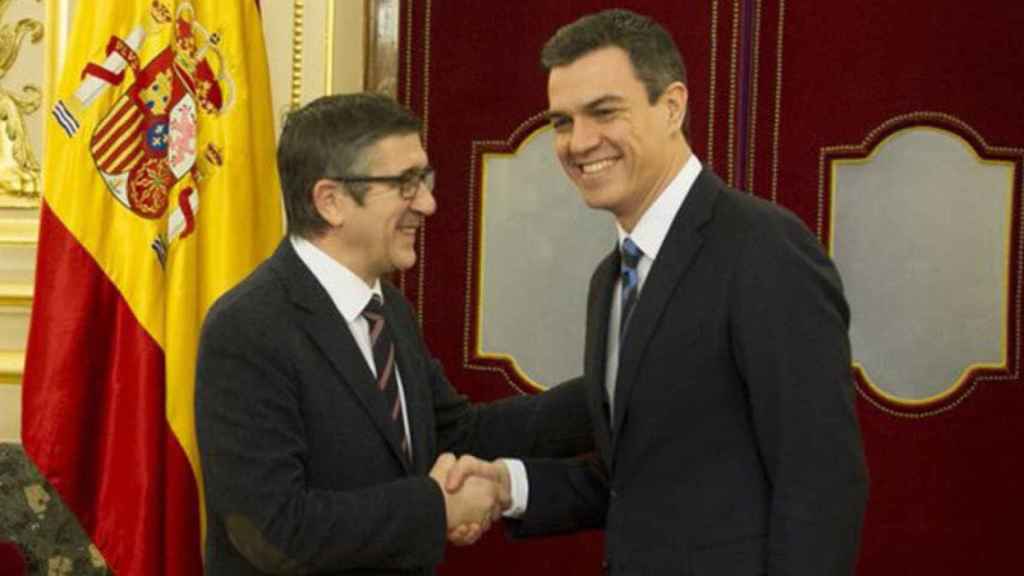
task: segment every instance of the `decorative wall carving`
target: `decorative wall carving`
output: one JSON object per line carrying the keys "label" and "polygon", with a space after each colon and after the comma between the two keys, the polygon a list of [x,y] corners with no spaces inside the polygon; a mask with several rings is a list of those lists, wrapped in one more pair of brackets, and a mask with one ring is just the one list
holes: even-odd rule
{"label": "decorative wall carving", "polygon": [[[22,18],[14,22],[6,20],[7,12],[14,0],[0,0],[0,197],[8,196],[17,198],[38,200],[41,189],[41,172],[37,154],[30,144],[25,116],[38,110],[42,99],[40,85],[32,83],[26,83],[18,89],[8,88],[8,73],[14,65],[20,54],[22,45],[26,39],[33,43],[38,43],[43,39],[44,26],[42,21],[32,18]],[[38,4],[42,0],[34,0]]]}

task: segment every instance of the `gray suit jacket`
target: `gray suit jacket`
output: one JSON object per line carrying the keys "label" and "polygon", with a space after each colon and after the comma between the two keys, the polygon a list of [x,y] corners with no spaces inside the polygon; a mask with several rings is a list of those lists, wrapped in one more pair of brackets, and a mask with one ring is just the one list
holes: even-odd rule
{"label": "gray suit jacket", "polygon": [[199,348],[196,399],[197,430],[204,477],[208,526],[206,562],[207,574],[318,573],[359,574],[430,573],[443,554],[446,530],[442,492],[426,474],[441,451],[471,452],[482,457],[573,454],[593,446],[582,386],[574,383],[534,397],[520,396],[485,406],[474,406],[454,391],[423,342],[411,308],[397,289],[384,283],[385,315],[394,333],[411,434],[413,459],[411,465],[400,456],[399,435],[387,417],[382,395],[345,322],[327,294],[285,239],[271,258],[214,304],[205,320]]}
{"label": "gray suit jacket", "polygon": [[608,418],[604,387],[608,314],[619,267],[617,251],[610,253],[597,268],[590,284],[584,375],[597,446],[597,457],[585,462],[529,461],[530,501],[526,516],[515,528],[521,535],[553,533],[584,528],[606,528],[607,570],[613,574],[844,576],[853,573],[866,498],[867,478],[853,400],[847,309],[838,273],[814,236],[789,211],[728,187],[706,168],[699,176],[676,217],[640,293],[620,355],[614,413]]}

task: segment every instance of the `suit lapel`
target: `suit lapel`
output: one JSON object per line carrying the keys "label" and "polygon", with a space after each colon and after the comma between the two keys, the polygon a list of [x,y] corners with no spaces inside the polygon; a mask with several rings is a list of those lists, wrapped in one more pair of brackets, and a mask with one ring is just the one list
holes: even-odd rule
{"label": "suit lapel", "polygon": [[385,397],[377,388],[376,379],[367,364],[346,322],[316,278],[295,252],[289,240],[285,238],[273,256],[274,267],[287,289],[292,302],[298,311],[308,334],[341,377],[342,383],[350,388],[369,415],[375,426],[386,439],[392,450],[408,472],[407,460],[401,453],[400,438],[390,417]]}
{"label": "suit lapel", "polygon": [[595,440],[598,450],[606,463],[611,463],[611,437],[605,387],[606,375],[608,326],[611,302],[618,269],[618,253],[616,248],[600,263],[591,282],[588,305],[585,350],[585,371],[589,405],[595,429]]}
{"label": "suit lapel", "polygon": [[717,178],[706,169],[701,172],[676,215],[654,263],[648,273],[632,314],[627,335],[619,352],[619,365],[615,391],[615,409],[613,430],[620,430],[627,410],[629,400],[645,350],[652,337],[676,287],[683,279],[687,270],[700,250],[703,240],[700,229],[711,217],[713,204],[719,184]]}

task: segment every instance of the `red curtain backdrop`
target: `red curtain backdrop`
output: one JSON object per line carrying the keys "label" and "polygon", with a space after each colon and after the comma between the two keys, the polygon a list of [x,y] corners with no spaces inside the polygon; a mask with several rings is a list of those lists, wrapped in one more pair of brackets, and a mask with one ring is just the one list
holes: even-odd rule
{"label": "red curtain backdrop", "polygon": [[904,2],[787,4],[764,11],[761,76],[764,90],[779,90],[780,101],[768,92],[758,110],[754,176],[742,184],[795,210],[828,243],[829,159],[866,156],[886,135],[906,126],[932,125],[961,135],[981,157],[1013,162],[1015,167],[1008,286],[991,288],[1007,291],[1007,366],[1002,370],[974,370],[955,393],[924,406],[897,405],[877,395],[858,374],[859,411],[872,483],[858,573],[872,576],[1018,573],[1022,569],[1017,551],[1024,501],[1018,493],[1024,470],[1015,441],[1024,435],[1024,391],[1020,374],[1021,162],[1024,157],[1024,117],[1018,108],[1024,85],[1022,74],[1024,3],[909,0]]}
{"label": "red curtain backdrop", "polygon": [[[546,75],[537,63],[541,45],[559,26],[595,10],[622,6],[655,17],[672,32],[687,62],[692,145],[699,158],[732,184],[793,209],[828,245],[828,159],[866,156],[887,133],[912,125],[933,125],[962,135],[982,157],[1011,161],[1015,166],[1013,220],[1007,296],[1007,366],[1001,370],[975,371],[958,391],[931,405],[908,407],[883,399],[857,377],[858,403],[872,483],[858,573],[877,576],[1007,573],[1018,568],[1014,552],[1024,505],[1017,489],[1024,475],[1013,441],[1024,434],[1024,391],[1020,375],[1020,203],[1024,138],[1024,115],[1017,110],[1024,87],[1021,62],[1024,57],[1024,4],[939,1],[816,3],[750,0],[685,2],[584,0],[479,3],[474,0],[405,0],[402,5],[399,97],[425,119],[429,155],[439,174],[439,211],[425,229],[418,267],[402,276],[402,286],[418,307],[427,339],[458,388],[475,399],[488,400],[530,389],[506,362],[474,356],[479,256],[481,152],[514,150],[541,122],[538,115],[546,109]],[[593,574],[599,572],[603,545],[599,533],[510,544],[503,535],[491,533],[480,546],[450,551],[443,575],[472,574],[484,568],[491,574]]]}

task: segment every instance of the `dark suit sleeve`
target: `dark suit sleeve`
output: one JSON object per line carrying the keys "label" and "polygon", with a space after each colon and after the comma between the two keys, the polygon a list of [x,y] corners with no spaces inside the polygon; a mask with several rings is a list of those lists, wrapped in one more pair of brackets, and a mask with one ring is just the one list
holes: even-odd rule
{"label": "dark suit sleeve", "polygon": [[433,387],[440,452],[469,453],[484,459],[503,457],[570,457],[593,450],[593,435],[581,380],[572,380],[535,395],[518,395],[488,403],[470,404],[452,388],[437,364],[433,380]]}
{"label": "dark suit sleeve", "polygon": [[571,380],[536,395],[518,395],[487,403],[474,404],[456,391],[448,380],[440,363],[431,356],[410,308],[404,299],[389,290],[388,298],[395,303],[405,332],[416,335],[418,346],[425,356],[438,436],[438,452],[469,453],[484,459],[504,457],[568,457],[591,451],[594,446],[592,429],[582,379]]}
{"label": "dark suit sleeve", "polygon": [[609,494],[606,469],[597,454],[590,454],[579,458],[555,460],[536,459],[525,462],[530,489],[529,504],[525,513],[520,519],[507,521],[512,535],[519,537],[544,536],[605,527]]}
{"label": "dark suit sleeve", "polygon": [[210,512],[223,522],[232,544],[261,571],[278,574],[335,572],[360,567],[380,569],[423,569],[442,560],[446,529],[443,497],[436,483],[428,477],[410,477],[348,491],[311,489],[304,472],[309,455],[300,400],[301,391],[294,378],[294,360],[286,350],[296,335],[274,322],[252,322],[248,314],[233,318],[224,310],[212,313],[205,324],[198,359],[196,403],[197,433]]}
{"label": "dark suit sleeve", "polygon": [[742,254],[732,292],[730,326],[736,363],[749,390],[749,400],[758,443],[772,489],[769,528],[769,574],[799,576],[851,574],[855,563],[866,498],[867,478],[854,404],[848,331],[848,310],[838,273],[815,239],[793,215],[776,213],[755,223]]}

